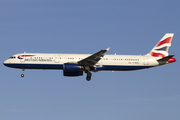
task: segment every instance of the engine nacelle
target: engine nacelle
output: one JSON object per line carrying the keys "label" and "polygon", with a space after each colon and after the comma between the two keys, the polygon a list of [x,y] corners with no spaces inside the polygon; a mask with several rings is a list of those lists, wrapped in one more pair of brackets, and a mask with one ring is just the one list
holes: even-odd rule
{"label": "engine nacelle", "polygon": [[77,64],[71,63],[64,63],[63,68],[63,75],[66,76],[82,76],[83,75],[83,71],[85,69],[81,66]]}

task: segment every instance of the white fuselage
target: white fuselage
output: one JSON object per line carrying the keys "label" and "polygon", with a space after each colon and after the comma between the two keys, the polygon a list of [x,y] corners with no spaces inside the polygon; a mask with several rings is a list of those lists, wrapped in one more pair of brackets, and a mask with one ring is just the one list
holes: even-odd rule
{"label": "white fuselage", "polygon": [[[91,55],[92,54],[54,54],[36,53],[21,53],[23,54],[18,54],[14,55],[10,58],[5,61],[4,60],[4,65],[5,65],[9,67],[24,69],[63,69],[63,64],[66,63],[75,63],[75,64],[79,61]],[[145,56],[137,55],[104,55],[104,56],[95,66],[97,71],[100,70],[134,70],[152,67],[154,66],[158,66],[159,64],[155,58],[150,56],[144,55]]]}

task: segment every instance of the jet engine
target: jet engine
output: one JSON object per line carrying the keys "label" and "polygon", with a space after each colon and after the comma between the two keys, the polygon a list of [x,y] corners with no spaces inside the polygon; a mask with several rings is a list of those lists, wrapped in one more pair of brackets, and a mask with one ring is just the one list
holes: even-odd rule
{"label": "jet engine", "polygon": [[83,74],[84,67],[77,64],[71,63],[64,63],[63,68],[63,75],[66,76],[72,77],[71,76],[73,77],[74,76],[82,76]]}

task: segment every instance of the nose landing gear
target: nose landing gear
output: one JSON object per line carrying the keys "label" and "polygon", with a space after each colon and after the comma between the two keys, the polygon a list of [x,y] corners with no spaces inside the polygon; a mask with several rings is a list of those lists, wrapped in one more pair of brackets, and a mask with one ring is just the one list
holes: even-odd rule
{"label": "nose landing gear", "polygon": [[22,69],[22,72],[21,77],[23,78],[24,77],[24,73],[25,69]]}

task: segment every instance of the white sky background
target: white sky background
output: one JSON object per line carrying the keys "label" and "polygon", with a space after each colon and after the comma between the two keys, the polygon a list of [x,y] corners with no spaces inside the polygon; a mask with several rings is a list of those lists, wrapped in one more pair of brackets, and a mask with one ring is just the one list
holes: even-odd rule
{"label": "white sky background", "polygon": [[[112,120],[157,120],[161,119],[166,120],[180,120],[180,91],[179,86],[180,82],[179,73],[179,67],[180,23],[179,25],[180,17],[180,2],[176,0],[164,0],[150,1],[138,0],[134,1],[106,0],[63,0],[59,1],[55,0],[17,0],[16,2],[11,0],[0,1],[0,49],[1,57],[0,62],[2,63],[0,69],[0,119],[5,120],[57,120],[61,119],[66,120],[90,120],[95,119]],[[14,69],[3,66],[3,61],[7,59],[12,55],[18,53],[26,52],[45,53],[94,53],[102,49],[111,48],[109,54],[130,54],[134,55],[145,54],[149,52],[163,36],[164,34],[170,32],[175,33],[170,53],[175,55],[177,62],[167,65],[143,70],[126,72],[117,72],[103,71],[93,74],[91,82],[86,82],[86,74],[82,77],[63,77],[63,70],[26,70],[24,79],[20,77],[21,69]]]}

